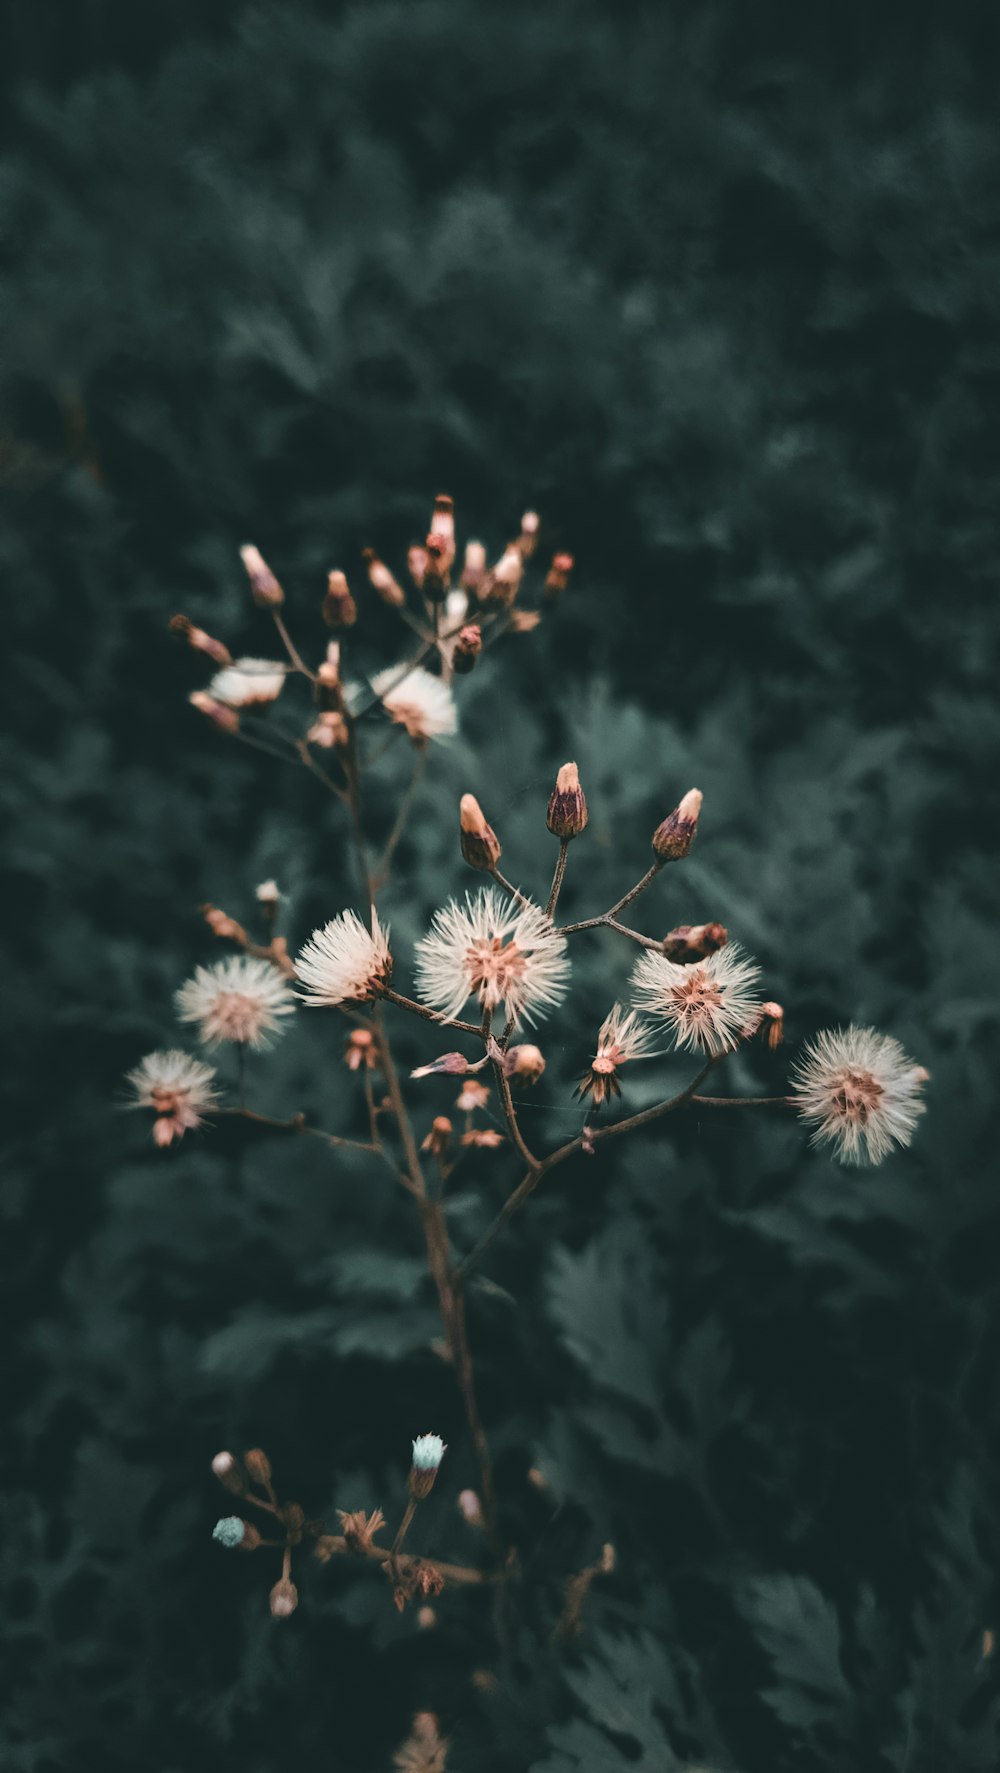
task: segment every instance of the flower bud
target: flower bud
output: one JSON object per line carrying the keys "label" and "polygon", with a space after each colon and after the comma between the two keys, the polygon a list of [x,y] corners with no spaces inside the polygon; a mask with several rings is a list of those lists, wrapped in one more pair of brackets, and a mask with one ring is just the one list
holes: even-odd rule
{"label": "flower bud", "polygon": [[359,1028],[352,1031],[348,1039],[345,1051],[345,1062],[350,1070],[355,1071],[363,1069],[368,1070],[374,1069],[378,1062],[377,1047],[372,1033],[368,1029]]}
{"label": "flower bud", "polygon": [[784,1009],[778,1002],[768,1001],[761,1006],[760,1034],[771,1050],[775,1050],[782,1042],[784,1034]]}
{"label": "flower bud", "polygon": [[722,948],[728,942],[728,932],[721,923],[715,922],[696,926],[677,926],[663,938],[662,947],[664,955],[676,964],[686,964],[703,959]]}
{"label": "flower bud", "polygon": [[459,1493],[458,1502],[458,1507],[466,1523],[473,1527],[480,1528],[485,1523],[480,1499],[476,1491],[468,1488]]}
{"label": "flower bud", "polygon": [[446,1150],[453,1130],[452,1123],[446,1116],[439,1116],[434,1119],[430,1130],[422,1141],[421,1150],[432,1154],[437,1157],[443,1156]]}
{"label": "flower bud", "polygon": [[194,626],[186,616],[179,614],[172,617],[169,623],[170,630],[184,637],[194,650],[204,653],[220,666],[224,667],[232,664],[232,656],[224,644],[201,629]]}
{"label": "flower bud", "polygon": [[333,570],[328,573],[328,584],[322,606],[322,618],[330,628],[343,628],[353,626],[357,618],[357,606],[349,588],[345,574],[341,571]]}
{"label": "flower bud", "polygon": [[369,581],[375,591],[386,604],[392,607],[401,607],[405,602],[405,593],[389,569],[379,558],[373,549],[367,547],[361,554],[366,565]]}
{"label": "flower bud", "polygon": [[250,582],[253,600],[259,607],[277,609],[285,602],[285,594],[279,582],[255,546],[245,544],[239,551]]}
{"label": "flower bud", "polygon": [[407,552],[407,567],[416,588],[421,591],[424,587],[424,580],[428,564],[428,558],[426,546],[415,543],[410,545]]}
{"label": "flower bud", "polygon": [[687,855],[695,838],[703,797],[701,791],[693,788],[686,793],[676,808],[657,828],[653,836],[652,845],[654,851],[661,861],[671,861],[681,859]]}
{"label": "flower bud", "polygon": [[455,1107],[459,1112],[472,1113],[485,1107],[489,1099],[489,1087],[474,1078],[470,1078],[463,1086],[459,1096],[456,1100]]}
{"label": "flower bud", "polygon": [[488,1128],[471,1128],[462,1135],[461,1142],[463,1146],[479,1148],[489,1150],[498,1149],[505,1141],[505,1136],[496,1130]]}
{"label": "flower bud", "polygon": [[434,1061],[411,1071],[410,1076],[415,1079],[434,1074],[465,1075],[469,1070],[469,1062],[465,1056],[458,1052],[449,1052]]}
{"label": "flower bud", "polygon": [[212,1472],[228,1491],[237,1495],[245,1493],[246,1486],[243,1475],[237,1461],[230,1451],[220,1451],[212,1460]]}
{"label": "flower bud", "polygon": [[537,1046],[529,1043],[511,1047],[505,1056],[503,1068],[506,1075],[529,1084],[536,1083],[545,1070],[545,1058]]}
{"label": "flower bud", "polygon": [[556,785],[549,802],[547,818],[548,829],[561,840],[574,838],[584,831],[588,822],[587,804],[579,780],[578,767],[574,761],[563,765],[558,772]]}
{"label": "flower bud", "polygon": [[541,613],[536,610],[515,609],[510,612],[509,621],[509,632],[514,633],[525,633],[533,631],[541,622]]}
{"label": "flower bud", "polygon": [[235,709],[229,707],[202,691],[195,691],[190,694],[188,699],[191,706],[209,719],[222,730],[231,733],[238,733],[240,725],[239,716]]}
{"label": "flower bud", "polygon": [[444,602],[449,586],[448,553],[446,542],[439,536],[432,533],[427,536],[425,548],[425,563],[421,583],[421,588],[426,598],[433,603],[439,604]]}
{"label": "flower bud", "polygon": [[500,843],[484,816],[478,802],[472,794],[464,794],[460,802],[460,844],[462,856],[468,865],[476,869],[490,872],[497,866],[502,853]]}
{"label": "flower bud", "polygon": [[410,1494],[415,1499],[422,1499],[430,1493],[446,1449],[445,1444],[439,1436],[425,1433],[412,1441],[412,1460],[409,1478]]}
{"label": "flower bud", "polygon": [[288,1577],[283,1577],[278,1580],[270,1591],[269,1602],[271,1614],[276,1618],[287,1618],[296,1610],[298,1603],[298,1593],[295,1585]]}
{"label": "flower bud", "polygon": [[569,578],[574,566],[574,557],[565,551],[555,554],[544,583],[544,595],[550,599],[557,597],[565,590],[569,582]]}
{"label": "flower bud", "polygon": [[276,907],[281,900],[281,892],[275,880],[271,878],[259,884],[255,890],[255,896],[259,904],[269,907]]}
{"label": "flower bud", "polygon": [[271,1482],[272,1470],[270,1462],[265,1452],[259,1448],[255,1448],[243,1453],[243,1463],[248,1475],[252,1481],[262,1486],[267,1486]]}
{"label": "flower bud", "polygon": [[416,1616],[418,1628],[424,1630],[434,1628],[437,1622],[437,1615],[435,1609],[428,1604],[419,1608]]}
{"label": "flower bud", "polygon": [[247,941],[246,932],[238,922],[220,909],[209,904],[205,904],[199,907],[206,923],[214,935],[221,939],[229,940],[242,944]]}
{"label": "flower bud", "polygon": [[349,730],[344,716],[336,710],[322,712],[306,734],[307,743],[326,749],[346,745],[349,741]]}
{"label": "flower bud", "polygon": [[317,706],[323,712],[340,712],[342,708],[342,688],[339,667],[339,659],[333,660],[328,658],[319,665],[316,675],[315,692]]}
{"label": "flower bud", "polygon": [[482,636],[480,627],[474,623],[462,628],[455,642],[452,654],[453,669],[460,674],[466,674],[472,671],[482,651]]}
{"label": "flower bud", "polygon": [[450,568],[455,556],[455,537],[454,502],[450,496],[442,494],[436,497],[430,528],[430,536],[441,542],[443,546],[442,562],[446,571]]}
{"label": "flower bud", "polygon": [[530,510],[521,515],[521,531],[519,539],[519,548],[524,559],[529,558],[536,548],[540,520],[537,512]]}
{"label": "flower bud", "polygon": [[460,579],[460,584],[466,591],[473,592],[477,591],[486,571],[486,549],[481,542],[473,540],[466,543],[463,568]]}

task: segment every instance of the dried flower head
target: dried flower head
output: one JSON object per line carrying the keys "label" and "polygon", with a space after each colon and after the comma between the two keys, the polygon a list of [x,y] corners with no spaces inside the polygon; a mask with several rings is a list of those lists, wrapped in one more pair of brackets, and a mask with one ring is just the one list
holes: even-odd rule
{"label": "dried flower head", "polygon": [[425,1065],[412,1070],[410,1076],[414,1079],[432,1075],[464,1075],[471,1069],[466,1056],[458,1052],[450,1052]]}
{"label": "dried flower head", "polygon": [[248,544],[241,547],[240,555],[249,578],[254,602],[259,606],[272,609],[280,607],[284,601],[284,593],[282,587],[256,547]]}
{"label": "dried flower head", "polygon": [[393,721],[403,726],[409,737],[419,742],[453,735],[457,730],[457,715],[451,691],[440,677],[435,676],[418,666],[401,677],[399,667],[393,667],[376,674],[371,680],[373,689]]}
{"label": "dried flower head", "polygon": [[463,1086],[455,1103],[456,1109],[464,1113],[473,1113],[484,1108],[488,1102],[490,1093],[489,1086],[480,1082],[474,1078],[470,1078]]}
{"label": "dried flower head", "polygon": [[464,1146],[490,1150],[499,1149],[505,1142],[505,1136],[495,1129],[485,1128],[471,1128],[462,1134],[460,1143]]}
{"label": "dried flower head", "polygon": [[793,1073],[793,1092],[801,1117],[814,1125],[813,1144],[831,1143],[841,1161],[851,1165],[879,1164],[895,1146],[909,1146],[919,1117],[925,1111],[919,1095],[930,1074],[913,1063],[896,1040],[871,1028],[850,1027],[822,1032],[806,1048]]}
{"label": "dried flower head", "polygon": [[443,1156],[446,1151],[453,1131],[452,1122],[445,1116],[437,1116],[433,1121],[430,1129],[421,1142],[421,1150],[438,1157]]}
{"label": "dried flower head", "polygon": [[351,1031],[346,1044],[344,1058],[346,1064],[351,1071],[376,1069],[379,1062],[378,1048],[374,1036],[369,1029],[358,1028]]}
{"label": "dried flower head", "polygon": [[289,1579],[283,1577],[278,1580],[271,1589],[269,1599],[270,1611],[274,1618],[287,1618],[296,1610],[298,1603],[298,1592],[294,1583]]}
{"label": "dried flower head", "polygon": [[528,1043],[514,1046],[507,1051],[504,1059],[503,1068],[506,1075],[521,1082],[534,1085],[544,1073],[546,1062],[541,1050],[536,1045]]}
{"label": "dried flower head", "polygon": [[700,790],[693,788],[686,793],[676,808],[661,823],[653,834],[652,845],[654,852],[661,861],[669,861],[681,859],[688,854],[696,835],[703,796]]}
{"label": "dried flower head", "polygon": [[338,570],[331,570],[328,574],[328,583],[322,606],[322,618],[330,628],[341,628],[353,626],[357,619],[357,608],[355,600],[351,593],[345,574]]}
{"label": "dried flower head", "polygon": [[343,1534],[349,1548],[354,1551],[365,1552],[371,1547],[377,1534],[385,1525],[385,1518],[381,1509],[377,1508],[367,1517],[363,1511],[337,1511]]}
{"label": "dried flower head", "polygon": [[406,601],[405,592],[389,569],[371,548],[362,551],[362,557],[366,565],[369,581],[381,599],[391,607],[401,607]]}
{"label": "dried flower head", "polygon": [[250,708],[267,705],[275,701],[284,687],[286,674],[282,663],[264,659],[243,657],[218,672],[210,681],[208,693],[219,701],[232,708]]}
{"label": "dried flower head", "polygon": [[581,834],[587,825],[588,819],[586,800],[579,779],[578,767],[574,761],[562,765],[558,772],[556,784],[550,799],[547,816],[548,830],[561,839],[569,839]]}
{"label": "dried flower head", "polygon": [[348,745],[350,735],[347,723],[342,713],[338,710],[328,710],[320,713],[316,721],[311,725],[306,734],[307,743],[326,749]]}
{"label": "dried flower head", "polygon": [[761,1005],[755,993],[760,969],[732,942],[704,960],[687,966],[678,966],[655,951],[647,950],[636,964],[632,976],[632,989],[638,1004],[671,1032],[677,1049],[698,1050],[714,1058],[734,1048],[744,1035],[757,1029]]}
{"label": "dried flower head", "polygon": [[592,1096],[595,1109],[621,1093],[617,1072],[624,1063],[651,1055],[654,1044],[652,1031],[636,1010],[625,1011],[617,1002],[600,1027],[597,1048],[589,1070],[578,1086],[576,1093],[582,1098]]}
{"label": "dried flower head", "polygon": [[225,1517],[218,1521],[213,1530],[212,1537],[214,1541],[227,1549],[236,1549],[243,1546],[248,1523],[238,1517]]}
{"label": "dried flower head", "polygon": [[135,1107],[152,1108],[157,1116],[153,1129],[154,1141],[164,1148],[187,1131],[197,1129],[218,1098],[213,1086],[216,1071],[178,1048],[150,1053],[128,1075],[126,1080],[133,1091]]}
{"label": "dried flower head", "polygon": [[726,927],[717,922],[694,926],[682,925],[673,929],[663,938],[662,949],[667,958],[679,964],[686,964],[706,957],[725,945],[728,940]]}
{"label": "dried flower head", "polygon": [[217,700],[203,691],[192,691],[188,697],[189,704],[223,731],[234,733],[239,732],[240,722],[239,715],[234,708]]}
{"label": "dried flower head", "polygon": [[446,1773],[447,1754],[449,1745],[448,1739],[440,1737],[437,1718],[430,1712],[419,1712],[414,1717],[409,1738],[394,1755],[394,1765],[399,1773]]}
{"label": "dried flower head", "polygon": [[463,859],[473,868],[489,872],[496,868],[502,853],[500,842],[492,828],[488,823],[477,800],[470,794],[463,794],[460,803],[460,846]]}
{"label": "dried flower head", "polygon": [[482,652],[483,645],[481,627],[477,624],[470,624],[462,627],[451,649],[451,660],[453,668],[456,672],[463,675],[471,672]]}
{"label": "dried flower head", "polygon": [[496,890],[484,889],[461,905],[454,899],[436,913],[429,933],[416,944],[418,989],[424,1002],[437,1009],[444,1019],[455,1018],[469,997],[474,995],[484,1010],[495,1011],[502,1003],[507,1018],[532,1022],[560,1002],[567,988],[569,969],[566,939],[540,907],[526,900],[511,902]]}
{"label": "dried flower head", "polygon": [[566,552],[559,552],[554,555],[544,583],[544,594],[547,599],[558,597],[567,587],[574,565],[574,557]]}
{"label": "dried flower head", "polygon": [[171,631],[184,637],[193,649],[203,653],[219,666],[229,665],[232,661],[228,648],[220,641],[194,625],[186,615],[178,614],[171,618],[168,625]]}
{"label": "dried flower head", "polygon": [[309,1005],[317,1007],[372,1000],[388,985],[392,970],[388,927],[383,929],[373,908],[370,932],[353,911],[347,910],[313,933],[295,962],[296,975],[306,989],[300,994]]}
{"label": "dried flower head", "polygon": [[175,1002],[180,1020],[199,1024],[199,1037],[205,1046],[214,1047],[227,1041],[258,1049],[266,1046],[274,1035],[282,1031],[281,1019],[294,1013],[295,1003],[287,981],[280,971],[266,960],[237,955],[207,967],[198,967],[193,977],[176,993]]}

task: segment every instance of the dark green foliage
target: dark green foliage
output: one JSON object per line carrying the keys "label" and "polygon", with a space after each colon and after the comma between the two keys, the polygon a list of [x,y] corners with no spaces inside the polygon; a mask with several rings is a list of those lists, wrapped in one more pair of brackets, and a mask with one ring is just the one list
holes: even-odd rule
{"label": "dark green foliage", "polygon": [[[11,1310],[4,1451],[5,1773],[378,1772],[421,1707],[440,1713],[455,1772],[991,1773],[997,1762],[997,1677],[982,1634],[997,1627],[997,1202],[993,1097],[998,1068],[996,467],[998,218],[995,27],[984,7],[889,13],[784,7],[394,4],[191,8],[177,0],[140,36],[127,7],[61,9],[51,45],[21,19],[23,64],[2,171],[2,427],[6,868],[4,1222]],[[314,1514],[400,1504],[409,1435],[434,1428],[450,1443],[439,1486],[420,1514],[421,1549],[448,1559],[481,1554],[453,1499],[476,1476],[413,1221],[378,1165],[228,1123],[160,1155],[140,1117],[118,1114],[122,1071],[173,1034],[171,991],[214,948],[195,910],[208,897],[248,920],[255,881],[280,876],[292,944],[357,896],[340,818],[309,781],[215,738],[183,704],[204,673],[164,629],[177,608],[250,653],[270,650],[266,620],[250,608],[236,546],[256,540],[288,586],[294,631],[316,644],[324,573],[372,543],[396,559],[445,486],[465,526],[499,547],[529,501],[579,562],[574,587],[539,633],[497,647],[462,688],[462,736],[437,754],[385,901],[403,971],[435,904],[472,880],[457,858],[457,796],[474,791],[503,841],[506,874],[540,892],[553,858],[544,809],[558,764],[577,758],[592,820],[572,854],[564,906],[579,918],[605,906],[645,868],[652,829],[692,782],[706,793],[698,845],[640,904],[644,929],[717,917],[761,960],[794,1044],[831,1021],[871,1022],[898,1036],[933,1074],[917,1144],[872,1174],[840,1171],[778,1117],[684,1115],[554,1171],[493,1251],[469,1299],[470,1328],[509,1539],[521,1557],[500,1650],[483,1597],[449,1592],[422,1633],[368,1568],[303,1566],[295,1619],[268,1618],[268,1567],[210,1543],[224,1500],[207,1471],[219,1445],[266,1445],[285,1491]],[[549,1068],[524,1108],[527,1136],[545,1149],[580,1123],[570,1094],[633,957],[608,934],[579,936],[569,1012],[539,1033]],[[365,1134],[336,1018],[308,1015],[255,1070],[261,1106]],[[456,1248],[472,1247],[509,1185],[508,1157],[484,1152],[456,1185],[448,1216]],[[592,1584],[579,1638],[553,1643],[566,1585],[609,1541],[618,1567]],[[787,1061],[762,1049],[729,1067],[726,1088],[779,1090]],[[627,1106],[643,1108],[689,1068],[661,1060],[627,1081]],[[387,663],[398,639],[366,598],[359,666]],[[386,832],[407,760],[389,753],[374,812]],[[427,1124],[454,1096],[435,1078],[412,1097]],[[401,1026],[404,1064],[433,1056],[433,1032]]]}

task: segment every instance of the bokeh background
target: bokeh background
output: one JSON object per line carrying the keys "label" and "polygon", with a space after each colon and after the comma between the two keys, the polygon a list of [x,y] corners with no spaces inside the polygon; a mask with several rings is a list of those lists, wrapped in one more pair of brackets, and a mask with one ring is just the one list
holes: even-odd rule
{"label": "bokeh background", "polygon": [[[426,1707],[453,1738],[449,1770],[985,1773],[996,1766],[998,1230],[993,1096],[998,1063],[996,439],[1000,380],[996,13],[984,6],[851,8],[491,3],[210,5],[86,0],[4,11],[10,48],[0,170],[5,764],[4,1211],[5,1771],[376,1773]],[[718,917],[759,957],[795,1042],[842,1018],[885,1027],[933,1072],[916,1147],[868,1175],[839,1170],[782,1121],[686,1117],[556,1173],[492,1256],[469,1310],[509,1535],[525,1566],[501,1651],[481,1599],[446,1596],[432,1631],[396,1614],[370,1571],[304,1570],[296,1618],[270,1621],[262,1561],[219,1552],[209,1460],[220,1445],[262,1443],[308,1512],[400,1502],[409,1436],[439,1428],[453,1449],[421,1531],[438,1555],[478,1556],[453,1500],[473,1473],[409,1218],[378,1173],[230,1125],[163,1155],[121,1105],[121,1073],[174,1034],[171,991],[213,948],[196,909],[207,898],[246,918],[258,879],[279,875],[293,944],[357,894],[336,810],[302,777],[217,738],[185,705],[203,673],[165,629],[178,608],[246,652],[272,651],[235,553],[252,538],[281,572],[300,644],[317,649],[324,573],[372,543],[397,564],[441,488],[455,495],[461,530],[500,548],[528,503],[578,563],[573,589],[539,631],[498,648],[463,689],[461,737],[437,755],[385,904],[403,957],[444,894],[467,885],[454,844],[457,795],[473,789],[504,839],[506,871],[537,892],[551,860],[543,810],[557,764],[577,757],[592,809],[564,902],[582,917],[642,871],[651,828],[694,781],[707,797],[697,850],[644,901],[644,928]],[[543,1145],[575,1125],[569,1092],[632,956],[581,936],[571,1008],[544,1037],[550,1067],[525,1113]],[[332,1017],[294,1029],[258,1071],[259,1101],[350,1128],[358,1118]],[[454,1241],[472,1241],[505,1191],[509,1160],[489,1158],[454,1192]],[[564,1579],[614,1541],[618,1572],[593,1586],[581,1638],[553,1645]],[[398,657],[387,613],[366,601],[358,669]],[[733,1087],[781,1088],[784,1054],[733,1066]],[[390,754],[372,809],[384,828],[406,759]],[[637,1075],[629,1105],[656,1100],[676,1066]],[[417,1103],[426,1118],[450,1105],[442,1082]],[[429,1058],[426,1038],[404,1029],[404,1057]]]}

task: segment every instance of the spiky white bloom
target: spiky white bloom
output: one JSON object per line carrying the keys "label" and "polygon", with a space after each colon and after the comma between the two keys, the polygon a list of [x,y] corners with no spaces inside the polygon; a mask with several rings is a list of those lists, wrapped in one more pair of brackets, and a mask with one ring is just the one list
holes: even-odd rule
{"label": "spiky white bloom", "polygon": [[425,1434],[414,1439],[412,1443],[412,1466],[419,1471],[436,1471],[441,1463],[447,1447],[439,1435]]}
{"label": "spiky white bloom", "polygon": [[199,1023],[199,1037],[205,1046],[214,1047],[227,1041],[258,1049],[267,1045],[271,1036],[281,1031],[281,1019],[293,1013],[295,1008],[294,997],[283,974],[266,960],[237,955],[207,967],[198,967],[193,977],[176,993],[175,1002],[181,1021]]}
{"label": "spiky white bloom", "polygon": [[377,913],[373,908],[371,930],[367,929],[355,913],[348,910],[315,931],[296,959],[296,975],[306,989],[299,994],[312,1007],[335,1006],[345,1002],[371,1000],[390,980],[392,968],[388,928],[380,925]]}
{"label": "spiky white bloom", "polygon": [[134,1097],[133,1107],[152,1108],[157,1114],[152,1133],[157,1144],[165,1146],[188,1131],[198,1127],[217,1099],[213,1084],[216,1074],[214,1068],[199,1061],[179,1048],[149,1053],[126,1077]]}
{"label": "spiky white bloom", "polygon": [[597,1047],[589,1070],[577,1088],[581,1098],[591,1094],[597,1107],[609,1098],[621,1094],[616,1072],[624,1064],[653,1054],[655,1043],[653,1030],[636,1009],[626,1011],[617,1002],[599,1029]]}
{"label": "spiky white bloom", "polygon": [[872,1028],[852,1026],[821,1032],[805,1049],[793,1072],[792,1089],[801,1117],[813,1125],[812,1143],[832,1143],[840,1160],[851,1165],[879,1164],[895,1145],[908,1146],[924,1106],[918,1097],[930,1074],[911,1060],[896,1040]]}
{"label": "spiky white bloom", "polygon": [[372,688],[395,723],[401,724],[412,739],[422,741],[453,735],[457,730],[457,714],[451,691],[442,679],[417,666],[401,677],[399,667],[393,667],[376,674],[371,679]]}
{"label": "spiky white bloom", "polygon": [[541,908],[527,900],[512,901],[493,888],[467,895],[464,905],[453,899],[435,913],[430,932],[416,944],[417,989],[424,1002],[438,1010],[445,1020],[456,1017],[469,996],[475,995],[483,1008],[492,1012],[502,1004],[507,1017],[532,1022],[558,1004],[566,992],[570,967],[565,938]]}
{"label": "spiky white bloom", "polygon": [[209,683],[209,694],[230,707],[249,707],[271,703],[281,694],[287,673],[282,663],[263,659],[244,657],[219,671]]}
{"label": "spiky white bloom", "polygon": [[676,965],[660,953],[647,949],[634,967],[631,984],[636,1001],[673,1035],[675,1048],[701,1051],[713,1058],[733,1049],[743,1036],[754,1031],[760,1019],[761,1007],[756,990],[761,971],[737,944],[731,943],[701,961],[687,966]]}

